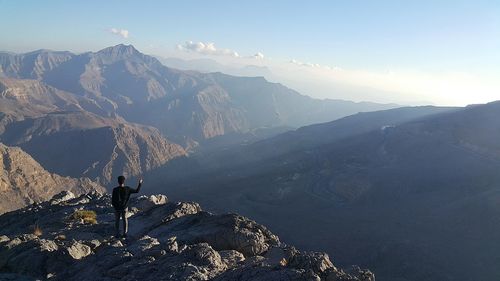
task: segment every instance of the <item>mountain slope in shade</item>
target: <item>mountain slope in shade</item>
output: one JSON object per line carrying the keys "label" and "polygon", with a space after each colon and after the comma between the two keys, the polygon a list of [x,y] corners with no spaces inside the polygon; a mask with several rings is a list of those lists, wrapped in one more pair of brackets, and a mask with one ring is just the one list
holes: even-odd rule
{"label": "mountain slope in shade", "polygon": [[107,184],[113,181],[115,177],[121,174],[128,176],[137,176],[146,171],[160,166],[171,159],[185,154],[184,148],[165,139],[155,128],[128,123],[119,118],[106,118],[84,111],[63,111],[50,113],[40,117],[30,118],[9,124],[0,138],[4,143],[19,146],[29,153],[46,168],[57,173],[76,177],[83,176],[98,180],[103,184]]}
{"label": "mountain slope in shade", "polygon": [[[208,155],[201,161],[183,165],[203,167],[193,174],[185,174],[157,188],[173,195],[178,199],[193,198],[214,210],[235,211],[263,222],[287,241],[311,250],[326,246],[328,252],[341,264],[356,262],[373,269],[378,278],[385,280],[496,280],[500,278],[496,266],[500,248],[497,242],[500,235],[500,144],[500,102],[449,110],[398,123],[390,122],[377,123],[378,113],[367,113],[326,124],[308,127],[243,148],[243,152],[232,157]],[[251,153],[278,150],[270,157],[250,157]],[[183,170],[179,167],[171,171],[161,170],[164,179]],[[214,159],[219,168],[211,169],[202,168],[211,165],[210,159]],[[359,130],[363,124],[374,124],[371,130]],[[342,131],[351,126],[355,133]],[[248,156],[251,160],[247,162],[238,160]]]}
{"label": "mountain slope in shade", "polygon": [[24,207],[32,203],[45,201],[64,190],[68,190],[76,194],[84,194],[92,191],[101,192],[105,191],[103,187],[87,178],[77,178],[64,177],[48,172],[28,154],[19,148],[15,147],[8,147],[0,142],[0,169],[2,172],[0,175],[0,214]]}
{"label": "mountain slope in shade", "polygon": [[[218,73],[202,73],[178,70],[166,67],[153,57],[142,54],[132,46],[118,45],[95,52],[90,52],[78,55],[70,54],[69,58],[55,62],[49,67],[38,68],[31,71],[22,71],[21,55],[2,54],[2,63],[4,71],[4,76],[18,78],[36,78],[59,89],[92,99],[110,114],[117,114],[132,122],[155,126],[165,135],[180,143],[187,144],[233,133],[244,133],[263,127],[300,126],[315,123],[329,121],[358,112],[393,108],[398,106],[370,103],[359,103],[331,100],[317,100],[302,95],[280,84],[270,83],[263,78],[251,77],[235,77]],[[46,56],[45,51],[38,54]],[[36,71],[35,77],[31,73]]]}
{"label": "mountain slope in shade", "polygon": [[[178,177],[182,178],[186,173],[190,176],[194,173],[214,173],[220,170],[230,169],[234,171],[243,166],[250,166],[255,163],[259,167],[264,163],[274,163],[276,158],[295,153],[301,153],[310,149],[323,146],[347,138],[378,130],[383,127],[390,128],[413,120],[454,111],[461,108],[443,107],[424,106],[420,107],[405,107],[381,111],[361,113],[345,117],[335,121],[302,127],[296,130],[290,130],[276,136],[261,140],[250,145],[245,144],[229,146],[205,152],[200,151],[167,167],[154,173],[155,178],[170,179]],[[188,170],[181,168],[187,165],[193,166]]]}

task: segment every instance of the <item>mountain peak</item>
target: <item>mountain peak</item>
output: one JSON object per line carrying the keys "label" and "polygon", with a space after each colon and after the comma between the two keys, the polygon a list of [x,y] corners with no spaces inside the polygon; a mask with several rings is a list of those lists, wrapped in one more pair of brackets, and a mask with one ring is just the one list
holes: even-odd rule
{"label": "mountain peak", "polygon": [[97,52],[98,53],[111,55],[116,56],[142,54],[132,45],[119,44],[114,46],[108,47]]}

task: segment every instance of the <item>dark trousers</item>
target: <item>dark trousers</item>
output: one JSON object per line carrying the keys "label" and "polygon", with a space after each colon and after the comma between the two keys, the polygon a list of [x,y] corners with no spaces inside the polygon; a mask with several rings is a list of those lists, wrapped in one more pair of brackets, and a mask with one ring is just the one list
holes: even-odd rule
{"label": "dark trousers", "polygon": [[126,216],[128,209],[123,209],[125,210],[115,210],[115,230],[116,236],[120,236],[120,228],[119,230],[120,222],[120,217],[123,221],[123,235],[126,235],[128,231],[128,220]]}

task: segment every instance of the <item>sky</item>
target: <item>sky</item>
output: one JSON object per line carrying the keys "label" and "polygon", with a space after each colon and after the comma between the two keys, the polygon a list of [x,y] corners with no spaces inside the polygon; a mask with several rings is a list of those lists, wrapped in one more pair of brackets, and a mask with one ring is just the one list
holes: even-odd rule
{"label": "sky", "polygon": [[142,52],[153,55],[189,59],[207,58],[232,66],[256,65],[268,68],[274,75],[275,80],[313,97],[411,104],[461,105],[500,100],[500,1],[451,1],[443,0],[397,1],[355,0],[295,1],[270,0],[238,1],[146,1],[109,0],[105,1],[52,1],[0,0],[0,50],[20,53],[40,49],[67,50],[75,52],[95,51],[116,44],[132,44]]}

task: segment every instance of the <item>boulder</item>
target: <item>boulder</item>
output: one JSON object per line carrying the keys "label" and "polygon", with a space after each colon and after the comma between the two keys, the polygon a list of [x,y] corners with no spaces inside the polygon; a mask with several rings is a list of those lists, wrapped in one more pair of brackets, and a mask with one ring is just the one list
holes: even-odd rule
{"label": "boulder", "polygon": [[235,250],[226,250],[224,251],[220,251],[219,253],[223,261],[229,268],[233,268],[237,266],[242,262],[246,260],[243,254]]}
{"label": "boulder", "polygon": [[287,262],[287,266],[294,268],[303,269],[309,271],[317,272],[321,274],[325,272],[330,269],[336,270],[333,264],[330,260],[328,255],[324,253],[312,252],[305,253],[299,253],[292,256]]}
{"label": "boulder", "polygon": [[166,204],[168,203],[168,199],[165,195],[159,194],[158,195],[142,196],[139,197],[131,202],[131,207],[134,207],[143,212],[148,211],[148,210],[157,206]]}
{"label": "boulder", "polygon": [[59,204],[61,203],[75,198],[75,196],[71,191],[65,190],[53,196],[49,202],[53,205]]}
{"label": "boulder", "polygon": [[71,246],[67,248],[67,251],[72,258],[76,260],[78,260],[88,256],[92,253],[91,247],[87,245],[75,241]]}

